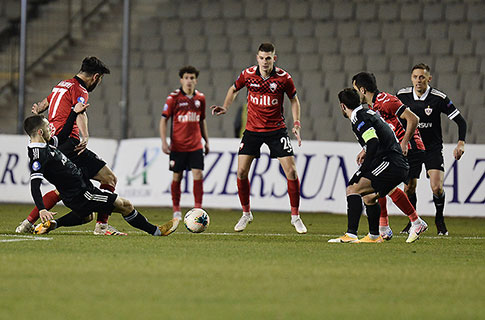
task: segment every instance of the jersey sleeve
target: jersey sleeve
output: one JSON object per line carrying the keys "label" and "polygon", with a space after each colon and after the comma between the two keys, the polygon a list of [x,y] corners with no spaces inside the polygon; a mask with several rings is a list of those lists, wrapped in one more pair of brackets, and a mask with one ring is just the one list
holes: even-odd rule
{"label": "jersey sleeve", "polygon": [[382,108],[387,114],[394,115],[399,118],[402,114],[405,111],[406,107],[397,97],[391,97],[383,101]]}
{"label": "jersey sleeve", "polygon": [[162,113],[162,116],[166,118],[170,118],[173,114],[174,107],[175,105],[175,101],[174,97],[170,95],[171,96],[168,96],[164,105]]}
{"label": "jersey sleeve", "polygon": [[290,99],[294,98],[296,94],[296,88],[294,84],[294,82],[291,76],[288,73],[285,87],[285,91],[287,95]]}
{"label": "jersey sleeve", "polygon": [[359,142],[363,148],[367,143],[368,141],[374,138],[378,138],[376,131],[371,122],[367,120],[357,119],[356,123],[353,126],[353,130],[357,137]]}
{"label": "jersey sleeve", "polygon": [[44,150],[40,148],[32,148],[30,151],[29,157],[30,159],[29,166],[31,174],[30,176],[30,180],[41,179],[41,181],[44,177],[44,174],[46,159],[44,155]]}
{"label": "jersey sleeve", "polygon": [[79,102],[83,103],[87,103],[89,98],[89,95],[86,90],[81,89],[81,86],[75,85],[77,86],[73,86],[73,90],[69,93],[71,93],[70,100],[71,98],[71,106],[73,106],[77,104]]}
{"label": "jersey sleeve", "polygon": [[206,101],[205,96],[202,96],[201,99],[201,120],[204,120],[206,117]]}
{"label": "jersey sleeve", "polygon": [[236,90],[237,92],[245,86],[245,70],[243,70],[240,74],[236,81],[234,82],[234,86]]}
{"label": "jersey sleeve", "polygon": [[460,114],[459,110],[455,107],[452,101],[447,96],[441,101],[440,106],[440,110],[441,112],[446,114],[450,120],[452,120],[459,114]]}

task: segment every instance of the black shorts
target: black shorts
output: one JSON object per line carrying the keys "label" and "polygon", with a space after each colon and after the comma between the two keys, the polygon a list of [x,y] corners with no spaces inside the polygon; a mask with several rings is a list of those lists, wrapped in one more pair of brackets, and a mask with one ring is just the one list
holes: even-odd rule
{"label": "black shorts", "polygon": [[72,199],[68,200],[62,199],[66,206],[68,207],[81,217],[85,217],[89,215],[94,212],[107,214],[111,214],[114,208],[114,202],[118,196],[116,193],[105,191],[93,186],[85,189],[77,196]]}
{"label": "black shorts", "polygon": [[76,150],[75,152],[73,148],[79,144],[79,140],[75,139],[71,137],[64,143],[57,148],[67,156],[74,164],[81,169],[86,178],[91,179],[106,165],[106,162],[89,149],[85,149],[81,154],[78,154]]}
{"label": "black shorts", "polygon": [[425,151],[423,150],[410,150],[406,158],[408,162],[410,168],[409,171],[408,176],[405,182],[408,183],[412,179],[419,178],[421,174],[422,168],[422,166],[425,160]]}
{"label": "black shorts", "polygon": [[294,156],[292,145],[286,127],[275,131],[267,132],[256,132],[245,130],[241,141],[238,154],[255,156],[256,158],[260,158],[260,150],[263,143],[265,143],[269,148],[271,158],[277,158],[290,156]]}
{"label": "black shorts", "polygon": [[175,172],[181,172],[185,170],[197,169],[204,170],[204,157],[202,148],[191,152],[176,152],[172,151],[170,154],[169,170]]}
{"label": "black shorts", "polygon": [[404,168],[396,165],[391,162],[387,161],[377,161],[371,170],[362,173],[358,170],[349,181],[349,185],[353,184],[358,183],[361,177],[365,177],[371,181],[372,188],[379,193],[379,197],[384,197],[402,182],[406,182],[405,181],[408,175],[408,168]]}
{"label": "black shorts", "polygon": [[426,170],[427,171],[432,169],[439,170],[444,172],[444,165],[443,150],[441,149],[435,149],[433,150],[426,150],[425,153],[425,157],[424,162]]}

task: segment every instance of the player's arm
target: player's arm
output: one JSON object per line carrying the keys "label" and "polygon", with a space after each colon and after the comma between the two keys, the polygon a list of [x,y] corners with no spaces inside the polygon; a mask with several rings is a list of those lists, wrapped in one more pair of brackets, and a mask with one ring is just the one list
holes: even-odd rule
{"label": "player's arm", "polygon": [[47,210],[43,201],[41,190],[41,185],[43,178],[43,171],[45,164],[39,159],[34,160],[30,164],[31,172],[31,176],[30,180],[31,188],[31,194],[33,199],[36,206],[39,210],[39,215],[42,222],[48,221],[53,219],[56,213],[50,212]]}
{"label": "player's arm", "polygon": [[209,141],[207,125],[205,118],[204,120],[200,121],[200,127],[202,138],[203,138],[205,142],[204,149],[204,154],[208,154],[210,150],[209,145]]}
{"label": "player's arm", "polygon": [[298,146],[301,146],[301,142],[300,129],[301,129],[300,116],[301,108],[298,96],[295,95],[293,98],[290,98],[292,114],[294,122],[293,125],[292,131],[293,133],[296,137],[298,142]]}
{"label": "player's arm", "polygon": [[39,114],[43,112],[49,107],[49,103],[47,99],[48,98],[46,98],[41,101],[42,102],[34,103],[31,110],[33,114]]}
{"label": "player's arm", "polygon": [[80,102],[78,102],[72,109],[67,119],[65,124],[62,129],[58,134],[53,137],[57,140],[55,146],[60,145],[64,143],[69,137],[72,131],[75,122],[80,113],[84,112],[89,106],[89,104],[84,104]]}
{"label": "player's arm", "polygon": [[464,153],[465,151],[465,141],[467,128],[467,124],[465,119],[463,118],[461,114],[457,114],[452,120],[457,124],[458,128],[458,142],[453,152],[454,158],[458,161]]}
{"label": "player's arm", "polygon": [[170,147],[168,143],[167,142],[167,135],[166,133],[168,118],[162,115],[160,120],[159,131],[160,133],[160,137],[162,141],[162,151],[166,154],[170,154]]}
{"label": "player's arm", "polygon": [[360,172],[365,172],[369,170],[371,165],[372,160],[374,159],[378,149],[379,141],[376,131],[373,127],[369,127],[364,129],[363,128],[362,139],[365,143],[366,156],[365,157],[360,168]]}
{"label": "player's arm", "polygon": [[87,147],[88,139],[89,141],[88,121],[87,112],[83,112],[77,115],[76,122],[81,133],[81,140],[79,144],[74,148],[74,151],[78,151],[78,154],[82,153]]}
{"label": "player's arm", "polygon": [[223,105],[221,106],[213,105],[211,106],[212,114],[212,115],[216,114],[217,115],[225,114],[228,110],[229,107],[233,102],[237,96],[238,95],[238,91],[234,85],[233,85],[228,89]]}
{"label": "player's arm", "polygon": [[409,142],[412,138],[415,133],[416,130],[419,123],[419,117],[407,107],[406,107],[399,117],[404,120],[406,120],[406,129],[405,134],[400,144],[404,155],[407,155],[408,151],[408,144]]}

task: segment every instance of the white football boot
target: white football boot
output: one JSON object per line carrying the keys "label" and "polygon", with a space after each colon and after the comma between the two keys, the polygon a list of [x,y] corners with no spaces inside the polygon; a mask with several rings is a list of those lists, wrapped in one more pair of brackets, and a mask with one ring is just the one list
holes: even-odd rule
{"label": "white football boot", "polygon": [[234,228],[234,231],[238,232],[242,232],[247,226],[247,225],[253,221],[253,216],[251,212],[247,213],[248,212],[243,212],[243,214],[237,223]]}
{"label": "white football boot", "polygon": [[16,233],[27,233],[32,234],[34,230],[34,225],[31,223],[26,219],[25,220],[20,223],[20,224],[15,230]]}
{"label": "white football boot", "polygon": [[294,216],[292,215],[291,219],[291,223],[295,228],[298,234],[305,234],[307,233],[307,229],[299,215],[298,216]]}

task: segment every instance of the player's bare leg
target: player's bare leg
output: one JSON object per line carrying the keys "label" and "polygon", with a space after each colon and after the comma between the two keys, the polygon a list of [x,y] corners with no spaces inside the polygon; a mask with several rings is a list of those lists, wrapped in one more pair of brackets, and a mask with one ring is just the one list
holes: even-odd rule
{"label": "player's bare leg", "polygon": [[293,156],[286,157],[282,157],[278,159],[285,173],[287,179],[288,193],[290,201],[291,211],[291,223],[295,228],[298,233],[303,234],[307,233],[307,229],[299,215],[300,193],[300,185],[297,173],[295,161]]}
{"label": "player's bare leg", "polygon": [[443,216],[445,201],[445,193],[443,187],[444,176],[444,172],[440,170],[432,169],[428,171],[430,183],[433,195],[433,201],[435,205],[436,210],[435,217],[435,222],[437,229],[437,233],[444,236],[448,235],[448,231],[444,221],[444,214]]}
{"label": "player's bare leg", "polygon": [[250,184],[248,178],[248,176],[251,164],[255,156],[245,155],[238,155],[237,183],[238,193],[243,212],[241,217],[233,229],[237,232],[244,231],[248,224],[252,222],[253,218],[252,214],[250,210]]}
{"label": "player's bare leg", "polygon": [[[106,165],[104,165],[93,178],[95,180],[100,182],[100,189],[107,190],[114,193],[117,182],[117,179],[113,171]],[[128,234],[119,231],[114,227],[108,224],[109,215],[102,213],[98,213],[95,228],[92,234],[99,235],[126,235]]]}

